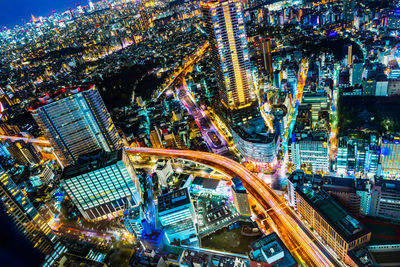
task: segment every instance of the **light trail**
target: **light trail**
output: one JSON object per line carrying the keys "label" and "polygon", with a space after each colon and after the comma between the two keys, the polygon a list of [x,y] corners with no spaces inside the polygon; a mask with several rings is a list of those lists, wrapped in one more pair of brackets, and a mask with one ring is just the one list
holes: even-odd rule
{"label": "light trail", "polygon": [[[278,232],[288,249],[294,251],[294,255],[298,262],[304,262],[308,266],[343,266],[342,262],[337,260],[335,255],[331,255],[329,250],[325,247],[303,223],[298,217],[297,214],[286,205],[284,200],[263,181],[244,166],[233,160],[220,155],[206,152],[186,150],[158,149],[143,147],[124,147],[128,154],[132,154],[149,155],[161,157],[168,157],[186,159],[214,168],[229,177],[239,177],[243,182],[250,195],[266,210],[270,210],[268,213],[278,227]],[[23,138],[29,142],[36,142],[48,144],[48,141],[28,138]],[[21,137],[0,136],[1,139],[21,140]]]}
{"label": "light trail", "polygon": [[[192,160],[214,168],[230,177],[237,176],[241,178],[252,197],[266,210],[272,209],[271,217],[278,226],[278,232],[290,250],[294,250],[296,259],[300,262],[304,262],[308,266],[338,266],[342,264],[339,262],[326,251],[322,252],[321,250],[326,248],[313,242],[320,242],[312,235],[308,232],[306,233],[298,226],[301,222],[293,211],[285,205],[282,205],[284,202],[274,191],[255,175],[242,165],[235,161],[217,154],[197,151],[164,149],[142,148],[137,148],[126,148],[127,153],[133,153],[144,154],[163,157],[174,157]],[[330,256],[328,260],[326,253]]]}
{"label": "light trail", "polygon": [[0,135],[0,139],[9,140],[13,142],[17,141],[21,141],[38,144],[49,145],[50,145],[50,142],[47,140],[38,139],[25,137],[14,136],[10,136]]}

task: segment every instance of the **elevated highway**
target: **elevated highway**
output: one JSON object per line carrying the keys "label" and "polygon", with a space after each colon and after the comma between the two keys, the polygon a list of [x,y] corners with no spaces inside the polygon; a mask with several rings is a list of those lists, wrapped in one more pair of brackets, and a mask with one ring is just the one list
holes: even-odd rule
{"label": "elevated highway", "polygon": [[301,266],[343,266],[343,263],[330,254],[327,247],[325,247],[303,223],[298,217],[295,212],[286,205],[284,200],[273,191],[267,184],[241,164],[235,161],[220,155],[206,152],[186,150],[160,149],[136,147],[132,148],[126,148],[126,152],[135,154],[186,159],[212,167],[230,177],[238,176],[243,182],[245,187],[253,198],[264,210],[268,211],[268,214],[277,226],[280,236],[288,248]]}

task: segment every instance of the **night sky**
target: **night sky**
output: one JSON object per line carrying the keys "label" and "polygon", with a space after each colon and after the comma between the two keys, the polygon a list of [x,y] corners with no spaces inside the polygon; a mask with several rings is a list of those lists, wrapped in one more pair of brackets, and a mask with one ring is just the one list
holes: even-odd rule
{"label": "night sky", "polygon": [[82,7],[88,4],[88,0],[22,0],[0,0],[0,27],[5,26],[12,29],[16,25],[22,25],[25,21],[29,21],[31,18],[31,12],[35,17],[44,16],[50,16],[53,10],[60,12],[64,11],[68,9],[68,7],[75,8],[75,3],[81,3]]}

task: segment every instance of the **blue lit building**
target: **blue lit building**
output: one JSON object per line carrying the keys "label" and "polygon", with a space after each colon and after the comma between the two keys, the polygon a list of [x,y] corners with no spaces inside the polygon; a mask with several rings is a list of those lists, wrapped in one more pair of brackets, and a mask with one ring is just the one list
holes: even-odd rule
{"label": "blue lit building", "polygon": [[147,235],[151,234],[152,230],[149,223],[145,213],[142,208],[143,207],[138,205],[124,212],[124,217],[123,221],[126,228],[130,233],[134,234],[138,237],[140,238],[141,237],[143,232]]}
{"label": "blue lit building", "polygon": [[176,240],[183,240],[195,237],[197,233],[196,228],[194,222],[195,215],[193,206],[187,187],[179,190],[164,194],[158,197],[158,216],[161,223],[163,227],[169,242]]}
{"label": "blue lit building", "polygon": [[80,156],[77,164],[68,166],[64,170],[61,183],[85,219],[90,220],[98,220],[117,217],[122,215],[124,210],[135,206],[141,203],[140,185],[133,168],[126,153],[122,150],[110,152],[99,151]]}
{"label": "blue lit building", "polygon": [[34,247],[36,247],[45,254],[50,254],[54,252],[54,247],[58,240],[57,236],[53,232],[42,217],[35,208],[30,201],[18,187],[14,182],[6,171],[0,166],[0,194],[1,204],[14,223],[16,227],[20,229],[23,234],[33,243]]}
{"label": "blue lit building", "polygon": [[383,137],[382,136],[380,161],[381,165],[381,172],[380,174],[386,178],[395,179],[400,179],[400,134],[395,135],[391,134]]}
{"label": "blue lit building", "polygon": [[122,142],[100,95],[94,85],[90,86],[75,88],[65,88],[41,97],[38,102],[33,105],[30,110],[34,118],[53,147],[60,163],[64,166],[76,163],[78,159],[79,155],[89,153],[96,150],[113,151],[122,148]]}

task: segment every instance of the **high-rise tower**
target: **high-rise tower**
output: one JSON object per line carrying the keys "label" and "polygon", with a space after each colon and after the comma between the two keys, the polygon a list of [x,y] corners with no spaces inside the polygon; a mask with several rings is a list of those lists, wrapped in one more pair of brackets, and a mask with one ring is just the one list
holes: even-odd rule
{"label": "high-rise tower", "polygon": [[0,197],[2,205],[7,213],[15,224],[33,244],[36,247],[45,254],[51,254],[58,239],[54,232],[49,227],[46,222],[34,207],[27,197],[23,193],[14,182],[5,170],[0,165]]}
{"label": "high-rise tower", "polygon": [[250,106],[255,97],[251,72],[248,45],[246,37],[244,18],[241,1],[239,0],[221,0],[202,3],[202,8],[206,30],[212,50],[213,63],[216,71],[221,101],[224,107],[229,110],[238,109]]}
{"label": "high-rise tower", "polygon": [[30,108],[32,115],[51,143],[60,162],[65,166],[76,163],[79,155],[95,151],[101,149],[108,152],[117,150],[122,148],[122,142],[103,101],[99,93],[96,89],[94,85],[83,87],[70,89],[65,88],[39,98],[39,102]]}

